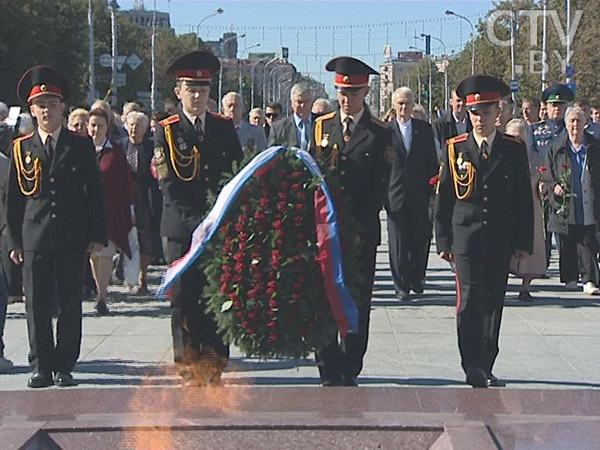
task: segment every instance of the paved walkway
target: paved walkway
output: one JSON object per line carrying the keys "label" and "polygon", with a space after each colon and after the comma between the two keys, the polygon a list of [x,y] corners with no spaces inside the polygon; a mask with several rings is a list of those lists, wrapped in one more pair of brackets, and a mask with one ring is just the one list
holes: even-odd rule
{"label": "paved walkway", "polygon": [[[505,380],[511,388],[600,388],[600,298],[585,296],[580,292],[566,292],[558,280],[557,261],[553,259],[548,279],[533,281],[534,304],[516,301],[520,280],[511,279],[504,312],[499,355],[495,368],[495,374]],[[384,235],[384,243],[379,249],[376,280],[371,318],[371,336],[363,372],[360,381],[362,385],[465,387],[456,341],[454,309],[454,277],[447,264],[431,252],[425,294],[408,302],[399,303],[395,298],[387,258],[387,246]],[[149,297],[127,295],[121,287],[111,287],[111,316],[95,317],[92,302],[84,302],[84,332],[81,357],[75,371],[79,389],[93,387],[110,388],[145,385],[162,386],[178,385],[179,381],[171,366],[170,316],[168,304]],[[281,385],[318,385],[318,374],[313,360],[274,360],[260,361],[244,358],[233,348],[231,364],[225,377],[233,384]],[[6,354],[16,365],[14,374],[0,376],[0,390],[24,390],[29,373],[27,362],[27,335],[23,303],[9,305],[5,336]],[[151,288],[157,288],[163,268],[152,266],[150,273]]]}

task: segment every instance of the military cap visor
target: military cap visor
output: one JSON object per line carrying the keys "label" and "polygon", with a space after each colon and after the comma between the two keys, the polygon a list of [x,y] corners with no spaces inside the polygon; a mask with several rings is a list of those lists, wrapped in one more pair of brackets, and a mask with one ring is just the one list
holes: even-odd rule
{"label": "military cap visor", "polygon": [[503,97],[507,96],[510,92],[510,88],[501,80],[495,77],[487,75],[472,75],[462,80],[456,88],[457,95],[464,99],[466,107],[470,109],[475,109],[481,106],[498,102]]}
{"label": "military cap visor", "polygon": [[563,84],[556,84],[544,90],[542,94],[542,101],[549,103],[568,102],[574,100],[574,93],[567,85]]}
{"label": "military cap visor", "polygon": [[211,53],[199,50],[187,53],[175,60],[169,67],[166,72],[169,75],[174,75],[177,81],[184,81],[196,85],[203,85],[210,84],[213,73],[218,72],[220,67],[219,60]]}
{"label": "military cap visor", "polygon": [[70,95],[70,85],[66,78],[60,72],[53,68],[48,66],[34,66],[26,72],[21,78],[18,84],[17,91],[18,96],[21,102],[25,103],[29,103],[36,98],[46,95],[55,96],[66,102]]}
{"label": "military cap visor", "polygon": [[351,57],[338,57],[329,61],[326,65],[325,70],[336,73],[334,84],[337,88],[344,88],[353,89],[364,87],[368,85],[369,75],[378,75],[378,72],[366,64],[359,60]]}

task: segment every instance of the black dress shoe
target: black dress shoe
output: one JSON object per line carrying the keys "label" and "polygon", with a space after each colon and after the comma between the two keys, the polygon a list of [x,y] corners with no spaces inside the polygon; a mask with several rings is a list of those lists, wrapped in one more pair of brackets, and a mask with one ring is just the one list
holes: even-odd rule
{"label": "black dress shoe", "polygon": [[40,388],[52,386],[54,383],[51,374],[39,372],[35,372],[29,379],[27,385],[30,388]]}
{"label": "black dress shoe", "polygon": [[70,373],[66,372],[59,372],[55,374],[54,379],[54,383],[56,386],[63,387],[74,386],[75,384],[73,377]]}
{"label": "black dress shoe", "polygon": [[488,385],[491,387],[505,387],[506,385],[506,383],[498,378],[492,374],[491,373],[488,377]]}
{"label": "black dress shoe", "polygon": [[526,302],[533,302],[534,300],[530,293],[527,291],[520,291],[518,296],[518,300]]}
{"label": "black dress shoe", "polygon": [[484,370],[476,367],[472,367],[467,370],[466,378],[466,382],[472,386],[478,388],[487,388],[489,385],[488,376]]}
{"label": "black dress shoe", "polygon": [[423,294],[424,291],[423,282],[419,282],[414,284],[411,286],[412,291],[416,293],[417,294]]}
{"label": "black dress shoe", "polygon": [[344,386],[351,387],[356,387],[359,385],[357,381],[357,378],[352,376],[344,376]]}
{"label": "black dress shoe", "polygon": [[400,301],[405,301],[409,300],[410,297],[409,292],[403,290],[399,290],[397,293],[397,299]]}
{"label": "black dress shoe", "polygon": [[98,301],[95,306],[95,308],[97,312],[98,315],[107,315],[109,314],[109,310],[105,301],[101,300],[103,301]]}

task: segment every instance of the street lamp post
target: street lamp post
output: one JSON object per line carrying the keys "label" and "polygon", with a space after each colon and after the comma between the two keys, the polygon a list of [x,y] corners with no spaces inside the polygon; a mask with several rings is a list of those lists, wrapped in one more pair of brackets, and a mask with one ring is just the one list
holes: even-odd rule
{"label": "street lamp post", "polygon": [[280,57],[275,57],[266,63],[263,69],[263,109],[266,108],[267,98],[267,91],[269,86],[268,84],[267,71],[267,67],[271,64],[277,61],[279,61]]}
{"label": "street lamp post", "polygon": [[445,103],[445,110],[448,110],[448,102],[449,98],[448,85],[448,55],[446,51],[445,43],[440,39],[434,36],[428,35],[422,33],[421,36],[423,37],[428,36],[432,39],[436,40],[442,45],[444,54],[444,81]]}
{"label": "street lamp post", "polygon": [[89,63],[89,83],[88,100],[88,104],[91,105],[96,97],[95,79],[94,54],[94,35],[93,4],[92,0],[88,0],[88,14],[89,36],[89,45],[88,49]]}
{"label": "street lamp post", "polygon": [[472,50],[472,74],[474,74],[475,70],[475,30],[474,26],[470,20],[468,18],[446,9],[445,14],[448,15],[452,15],[462,19],[468,22],[471,28]]}
{"label": "street lamp post", "polygon": [[[219,74],[218,79],[219,77],[218,86],[218,98],[219,106],[220,108],[220,104],[222,92],[223,66],[223,63],[224,62],[220,61]],[[231,36],[224,40],[223,42],[223,46],[225,46],[228,41],[239,38],[243,38],[247,35],[243,34],[239,36],[235,35]]]}
{"label": "street lamp post", "polygon": [[244,47],[244,48],[241,53],[241,58],[238,59],[238,63],[239,87],[239,92],[242,96],[243,95],[242,88],[242,60],[246,51],[260,46],[262,44],[259,43],[252,45],[249,47]]}
{"label": "street lamp post", "polygon": [[200,44],[199,31],[201,23],[210,18],[223,13],[225,11],[221,8],[216,9],[216,10],[201,18],[196,27],[197,45],[198,50],[200,48]]}
{"label": "street lamp post", "polygon": [[[429,76],[428,85],[428,115],[431,116],[432,110],[432,73],[431,58],[427,55],[425,56],[428,56]],[[412,46],[409,48],[425,53],[423,50],[417,47]]]}
{"label": "street lamp post", "polygon": [[286,69],[287,65],[282,65],[280,66],[275,68],[271,71],[270,76],[270,91],[272,91],[271,100],[273,101],[277,100],[275,95],[276,91],[275,80],[275,75],[280,71],[283,69]]}
{"label": "street lamp post", "polygon": [[117,76],[117,58],[118,54],[117,39],[117,21],[116,12],[119,7],[116,0],[112,0],[109,4],[110,9],[111,21],[112,50],[111,84],[111,103],[115,107],[118,101],[116,80]]}
{"label": "street lamp post", "polygon": [[256,66],[260,63],[264,63],[265,61],[266,60],[262,59],[257,61],[252,65],[251,72],[251,79],[252,77],[251,86],[251,109],[255,108],[254,107],[255,93],[255,70]]}

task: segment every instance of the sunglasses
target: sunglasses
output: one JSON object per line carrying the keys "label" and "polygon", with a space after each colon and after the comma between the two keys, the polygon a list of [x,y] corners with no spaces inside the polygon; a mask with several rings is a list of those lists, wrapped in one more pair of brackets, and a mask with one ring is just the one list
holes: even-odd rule
{"label": "sunglasses", "polygon": [[275,118],[279,117],[279,114],[277,113],[266,113],[265,116],[269,118]]}

